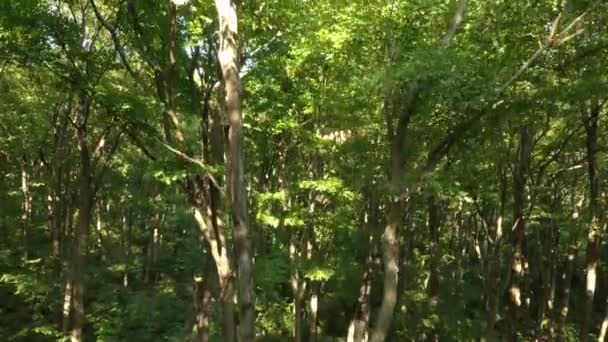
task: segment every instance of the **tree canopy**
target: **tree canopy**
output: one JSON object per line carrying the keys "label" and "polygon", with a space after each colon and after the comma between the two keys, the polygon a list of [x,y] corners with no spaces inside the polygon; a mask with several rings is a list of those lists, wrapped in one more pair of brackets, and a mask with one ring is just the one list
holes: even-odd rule
{"label": "tree canopy", "polygon": [[604,341],[608,327],[608,191],[605,123],[608,118],[608,3],[600,0],[387,0],[383,1],[175,0],[26,0],[0,2],[0,340],[7,341],[422,341]]}

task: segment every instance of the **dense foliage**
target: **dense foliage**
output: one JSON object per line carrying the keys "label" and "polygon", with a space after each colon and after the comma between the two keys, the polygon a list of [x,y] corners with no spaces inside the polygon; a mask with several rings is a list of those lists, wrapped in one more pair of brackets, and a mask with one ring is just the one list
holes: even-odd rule
{"label": "dense foliage", "polygon": [[437,0],[336,1],[221,0],[27,0],[0,2],[0,341],[289,341],[574,341],[605,340],[608,327],[607,169],[608,67],[608,3],[600,0],[509,1]]}

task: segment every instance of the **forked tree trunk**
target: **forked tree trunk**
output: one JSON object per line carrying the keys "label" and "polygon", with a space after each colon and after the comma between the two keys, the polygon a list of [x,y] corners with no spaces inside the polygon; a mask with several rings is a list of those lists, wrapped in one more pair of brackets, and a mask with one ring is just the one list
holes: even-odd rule
{"label": "forked tree trunk", "polygon": [[225,112],[229,127],[228,136],[228,151],[227,155],[229,160],[228,178],[235,249],[239,302],[239,341],[244,342],[254,341],[255,336],[255,294],[253,280],[253,258],[252,237],[248,223],[246,190],[244,178],[243,149],[243,125],[241,95],[241,81],[239,75],[237,42],[238,38],[238,27],[236,1],[232,0],[215,0],[219,25],[219,41],[218,58],[221,69],[224,92]]}
{"label": "forked tree trunk", "polygon": [[[220,299],[222,303],[223,323],[223,340],[227,342],[234,341],[235,324],[234,319],[234,310],[233,299],[234,293],[232,271],[225,239],[223,224],[219,218],[209,214],[204,217],[200,208],[193,206],[196,220],[209,245],[209,249],[214,261],[217,273],[220,293]],[[211,207],[205,208],[211,213]]]}

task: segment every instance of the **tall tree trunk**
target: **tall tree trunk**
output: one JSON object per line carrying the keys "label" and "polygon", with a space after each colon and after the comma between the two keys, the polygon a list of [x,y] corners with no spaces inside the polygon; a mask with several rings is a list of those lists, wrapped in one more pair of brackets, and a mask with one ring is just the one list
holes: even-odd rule
{"label": "tall tree trunk", "polygon": [[586,143],[587,161],[589,184],[589,201],[590,225],[588,230],[586,256],[586,287],[583,319],[580,339],[584,342],[589,339],[590,328],[592,323],[593,302],[595,293],[600,242],[600,224],[598,203],[599,193],[599,182],[596,157],[598,146],[598,129],[600,106],[590,109],[588,113],[584,114],[583,122],[586,130]]}
{"label": "tall tree trunk", "polygon": [[397,233],[401,222],[401,198],[392,198],[389,205],[388,221],[382,238],[383,253],[384,275],[382,303],[377,315],[375,326],[372,333],[371,342],[381,342],[385,340],[390,328],[397,299],[397,295],[400,257],[399,244]]}
{"label": "tall tree trunk", "polygon": [[52,157],[50,166],[51,188],[49,192],[48,199],[49,228],[50,228],[52,248],[52,255],[54,262],[54,274],[59,277],[61,270],[61,244],[67,217],[67,204],[68,198],[64,191],[64,183],[67,183],[69,179],[69,171],[66,172],[64,165],[68,146],[67,142],[67,136],[70,111],[69,103],[62,106],[56,113],[57,122],[55,123],[54,146],[54,152]]}
{"label": "tall tree trunk", "polygon": [[239,341],[244,342],[254,341],[255,336],[255,295],[253,279],[253,256],[252,239],[247,216],[247,198],[244,177],[243,152],[243,126],[241,96],[241,81],[239,75],[237,42],[238,38],[238,30],[236,0],[215,0],[219,21],[219,43],[218,58],[221,69],[225,100],[225,111],[229,126],[228,137],[228,157],[229,161],[228,176],[229,187],[236,259],[239,301]]}
{"label": "tall tree trunk", "polygon": [[527,191],[526,188],[531,156],[533,139],[533,135],[528,127],[522,127],[519,134],[520,138],[518,158],[514,177],[513,196],[513,217],[514,227],[511,238],[512,249],[511,280],[509,291],[510,296],[508,317],[509,327],[507,333],[511,340],[515,340],[520,329],[520,322],[523,292],[522,290],[525,264],[524,250],[524,246],[526,234],[526,220],[525,216]]}
{"label": "tall tree trunk", "polygon": [[[223,319],[223,340],[227,342],[233,342],[235,329],[233,298],[234,294],[233,283],[232,270],[226,244],[223,224],[220,219],[214,215],[210,214],[203,216],[202,211],[198,206],[193,206],[196,221],[201,231],[205,237],[209,245],[209,249],[215,263],[216,270],[218,277],[220,292],[220,299],[222,303]],[[207,207],[208,211],[211,212],[211,207]]]}
{"label": "tall tree trunk", "polygon": [[73,306],[74,314],[71,332],[71,342],[80,342],[83,338],[83,328],[85,315],[84,300],[84,286],[83,282],[87,252],[87,237],[91,219],[91,212],[93,199],[93,195],[91,187],[91,159],[87,139],[87,125],[89,106],[88,100],[84,94],[79,94],[76,99],[76,113],[78,126],[77,130],[78,146],[80,153],[79,205],[78,210],[78,223],[74,239],[74,246],[72,250],[72,269],[70,273],[72,280]]}

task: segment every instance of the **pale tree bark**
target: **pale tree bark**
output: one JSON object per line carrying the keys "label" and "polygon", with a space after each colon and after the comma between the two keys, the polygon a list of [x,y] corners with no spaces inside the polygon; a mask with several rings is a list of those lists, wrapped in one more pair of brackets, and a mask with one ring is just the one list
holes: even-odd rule
{"label": "pale tree bark", "polygon": [[21,190],[23,198],[22,203],[22,218],[21,216],[22,232],[23,256],[26,261],[29,257],[29,251],[28,234],[29,226],[31,222],[32,208],[32,196],[30,187],[31,177],[27,169],[27,161],[25,156],[21,166]]}
{"label": "pale tree bark", "polygon": [[195,218],[199,226],[209,245],[210,252],[214,260],[217,273],[220,291],[220,298],[222,302],[223,314],[223,340],[227,342],[234,342],[234,333],[235,329],[233,299],[234,293],[232,271],[224,234],[223,224],[218,217],[216,222],[209,206],[207,215],[203,216],[199,206],[193,206]]}
{"label": "pale tree bark", "polygon": [[514,176],[513,193],[513,218],[514,226],[511,237],[512,258],[511,265],[511,271],[509,293],[510,297],[509,304],[508,321],[509,327],[507,333],[511,340],[515,340],[520,326],[521,310],[524,299],[523,289],[525,260],[524,249],[526,234],[526,220],[525,213],[527,205],[527,183],[531,159],[533,139],[533,135],[529,127],[521,127],[519,134],[520,140],[516,168]]}
{"label": "pale tree bark", "polygon": [[63,287],[62,310],[62,330],[64,333],[68,333],[70,329],[71,324],[72,302],[72,282],[69,278],[64,281]]}
{"label": "pale tree bark", "polygon": [[321,282],[312,280],[310,283],[310,290],[309,315],[309,325],[309,342],[316,342],[318,335],[318,319],[319,305],[319,301],[321,286]]}
{"label": "pale tree bark", "polygon": [[197,341],[202,342],[209,342],[209,306],[211,298],[211,292],[208,285],[208,280],[200,278],[194,278],[194,287],[196,315]]}
{"label": "pale tree bark", "polygon": [[599,183],[597,159],[599,113],[602,107],[598,105],[588,110],[584,110],[583,117],[583,121],[586,132],[586,141],[587,163],[589,183],[589,199],[590,225],[588,229],[586,256],[586,287],[584,309],[584,313],[581,330],[581,341],[588,341],[592,320],[593,306],[596,284],[598,258],[599,260],[600,236],[599,197]]}
{"label": "pale tree bark", "polygon": [[[129,283],[129,278],[131,251],[131,234],[133,222],[132,213],[132,209],[124,209],[122,217],[122,240],[123,260],[124,264],[123,277],[123,287],[128,289]],[[123,205],[127,206],[127,203],[123,202]]]}
{"label": "pale tree bark", "polygon": [[[606,340],[606,336],[608,329],[608,298],[606,298],[604,317],[600,326],[600,329],[598,337],[598,342],[603,342]],[[608,282],[608,275],[605,275],[604,280],[607,284]]]}
{"label": "pale tree bark", "polygon": [[222,76],[222,85],[224,89],[224,96],[225,112],[229,127],[228,134],[228,157],[229,161],[228,178],[230,197],[236,259],[239,302],[239,340],[243,342],[253,341],[255,337],[255,294],[253,280],[253,258],[252,237],[248,223],[246,190],[244,176],[243,153],[243,127],[241,90],[242,84],[239,76],[237,43],[238,37],[238,27],[236,1],[232,0],[215,0],[219,24],[219,40],[218,59],[220,64]]}
{"label": "pale tree bark", "polygon": [[[231,342],[235,341],[234,298],[234,281],[230,255],[226,240],[225,227],[222,217],[219,183],[208,174],[204,176],[197,175],[188,178],[182,185],[192,208],[195,220],[208,244],[210,253],[213,259],[218,278],[219,295],[222,306],[223,321],[222,326],[222,336],[224,341]],[[176,98],[176,84],[175,77],[177,70],[177,14],[176,5],[173,0],[167,0],[168,33],[167,40],[168,53],[166,62],[161,71],[152,63],[156,76],[156,89],[159,98],[164,105],[163,120],[163,126],[168,149],[182,158],[200,165],[200,161],[190,157],[186,151],[184,133],[179,119]],[[203,155],[204,163],[220,163],[223,159],[223,154],[221,134],[217,140],[217,132],[222,130],[220,118],[213,118],[210,123],[208,95],[205,97],[204,108],[198,108],[198,91],[192,88],[193,101],[201,116]],[[203,307],[207,304],[201,302],[199,307]],[[135,27],[139,28],[139,23],[135,21]],[[141,39],[141,32],[137,32]],[[204,296],[199,300],[206,300]]]}

